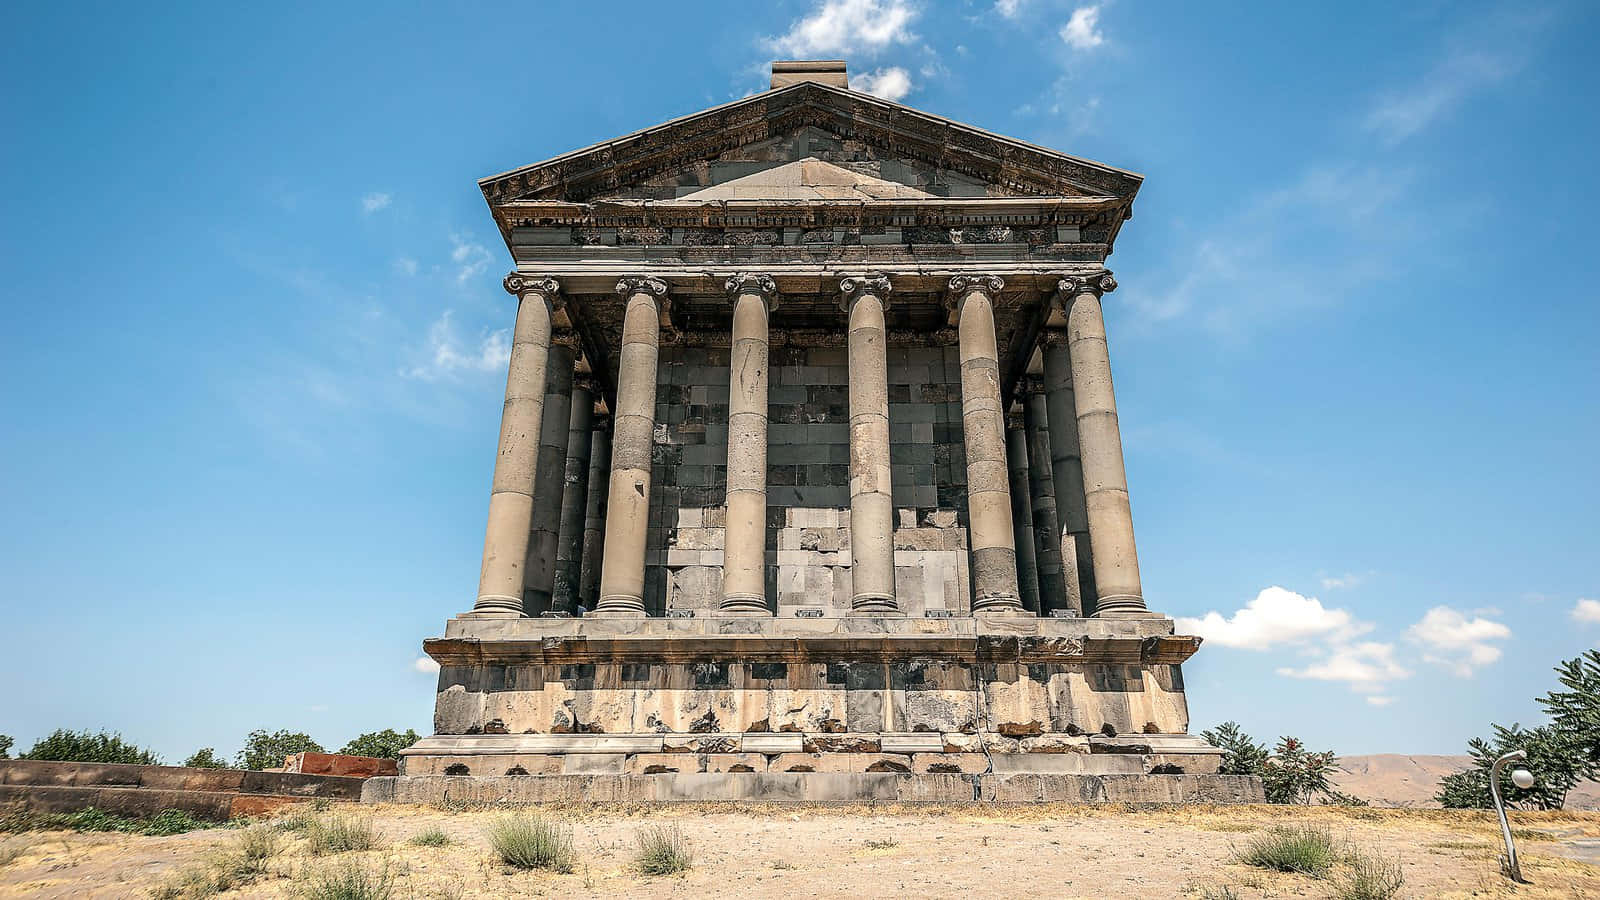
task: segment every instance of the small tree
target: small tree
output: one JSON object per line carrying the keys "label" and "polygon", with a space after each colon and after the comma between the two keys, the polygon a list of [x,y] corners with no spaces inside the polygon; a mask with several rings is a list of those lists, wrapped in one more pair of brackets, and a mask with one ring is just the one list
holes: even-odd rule
{"label": "small tree", "polygon": [[[1562,808],[1567,794],[1577,781],[1590,776],[1593,766],[1587,762],[1578,737],[1550,724],[1526,731],[1514,723],[1510,728],[1492,724],[1493,739],[1473,738],[1468,745],[1474,768],[1447,776],[1441,780],[1435,799],[1447,808],[1492,809],[1492,797],[1489,787],[1489,772],[1494,761],[1506,753],[1520,749],[1528,751],[1527,759],[1502,770],[1500,791],[1507,804],[1517,808],[1550,810]],[[1535,784],[1527,789],[1517,788],[1510,779],[1509,772],[1517,766],[1525,767],[1535,775]]]}
{"label": "small tree", "polygon": [[102,731],[98,732],[59,729],[40,740],[27,752],[18,758],[36,760],[156,765],[161,761],[154,752],[123,741],[118,733]]}
{"label": "small tree", "polygon": [[198,750],[184,761],[183,766],[194,768],[212,768],[217,769],[228,768],[227,762],[217,757],[213,748],[207,747]]}
{"label": "small tree", "polygon": [[15,741],[11,736],[0,734],[0,759],[4,759],[9,758],[9,752]]}
{"label": "small tree", "polygon": [[323,747],[306,734],[282,730],[270,733],[259,729],[250,733],[237,757],[238,768],[257,770],[282,767],[288,755],[305,752],[325,752]]}
{"label": "small tree", "polygon": [[405,750],[420,740],[420,736],[412,728],[402,733],[397,733],[392,728],[380,731],[365,733],[349,741],[339,752],[343,754],[392,759],[398,759],[400,751]]}
{"label": "small tree", "polygon": [[1257,744],[1249,735],[1245,734],[1236,722],[1229,721],[1221,724],[1214,730],[1202,730],[1202,737],[1212,745],[1224,751],[1219,774],[1230,775],[1260,775],[1268,755],[1265,745]]}
{"label": "small tree", "polygon": [[1555,669],[1559,682],[1565,690],[1554,691],[1539,699],[1555,729],[1561,732],[1568,748],[1579,755],[1586,766],[1584,772],[1587,777],[1600,768],[1600,651],[1588,650],[1580,657],[1560,663]]}

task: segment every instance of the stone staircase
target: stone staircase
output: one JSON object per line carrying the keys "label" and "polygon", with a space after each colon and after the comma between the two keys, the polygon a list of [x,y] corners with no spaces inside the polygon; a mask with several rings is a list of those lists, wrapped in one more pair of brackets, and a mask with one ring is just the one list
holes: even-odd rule
{"label": "stone staircase", "polygon": [[179,810],[201,820],[216,821],[267,814],[285,805],[319,799],[348,802],[359,801],[364,778],[294,773],[138,765],[9,760],[0,760],[0,810],[20,810],[38,813],[74,812],[90,807],[128,817],[150,816],[165,810]]}

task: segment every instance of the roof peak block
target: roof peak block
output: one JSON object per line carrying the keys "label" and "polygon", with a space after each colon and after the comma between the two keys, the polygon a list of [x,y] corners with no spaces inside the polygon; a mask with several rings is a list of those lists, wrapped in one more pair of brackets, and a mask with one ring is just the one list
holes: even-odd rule
{"label": "roof peak block", "polygon": [[772,62],[770,89],[775,90],[804,82],[818,83],[848,89],[847,66],[845,60],[799,60],[795,61],[776,61]]}

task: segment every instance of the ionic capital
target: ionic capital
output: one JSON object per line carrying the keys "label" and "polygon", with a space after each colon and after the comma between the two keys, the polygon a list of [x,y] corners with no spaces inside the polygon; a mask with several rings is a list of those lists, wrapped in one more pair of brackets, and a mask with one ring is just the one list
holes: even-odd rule
{"label": "ionic capital", "polygon": [[536,276],[513,272],[503,278],[503,288],[509,293],[520,298],[530,294],[539,294],[554,306],[559,304],[560,283],[556,278],[548,276]]}
{"label": "ionic capital", "polygon": [[615,291],[625,299],[638,294],[648,294],[657,298],[663,297],[667,294],[668,286],[663,280],[652,276],[623,276],[617,283]]}
{"label": "ionic capital", "polygon": [[981,291],[993,301],[994,297],[1004,286],[1004,281],[1001,277],[993,275],[959,275],[949,278],[948,290],[945,296],[945,304],[947,308],[959,311],[961,305],[970,294]]}
{"label": "ionic capital", "polygon": [[840,281],[841,305],[847,312],[855,301],[866,296],[876,297],[886,308],[892,287],[889,277],[879,274],[854,276],[845,277]]}
{"label": "ionic capital", "polygon": [[776,296],[776,285],[774,280],[770,275],[755,273],[737,273],[726,279],[725,286],[726,292],[732,295],[749,294],[757,294],[769,300]]}
{"label": "ionic capital", "polygon": [[1086,293],[1094,294],[1097,298],[1113,291],[1117,288],[1117,283],[1112,273],[1108,271],[1087,275],[1066,275],[1061,278],[1057,287],[1058,296],[1067,299]]}

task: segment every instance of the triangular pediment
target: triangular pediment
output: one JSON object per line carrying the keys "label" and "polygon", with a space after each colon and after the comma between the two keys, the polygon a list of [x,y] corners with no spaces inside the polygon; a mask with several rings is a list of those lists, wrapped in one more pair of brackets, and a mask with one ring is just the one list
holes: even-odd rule
{"label": "triangular pediment", "polygon": [[933,199],[933,195],[910,186],[852,171],[814,157],[808,157],[724,182],[683,195],[680,199],[687,201],[733,200],[856,200]]}
{"label": "triangular pediment", "polygon": [[[480,186],[491,205],[528,200],[556,201],[726,199],[726,191],[816,188],[818,194],[863,190],[912,191],[880,199],[1041,197],[1114,198],[1130,204],[1142,180],[1139,175],[1005,137],[858,92],[807,81],[766,92],[480,181]],[[795,196],[804,200],[861,199],[853,193],[845,197]],[[832,183],[806,185],[806,178],[834,178]]]}

